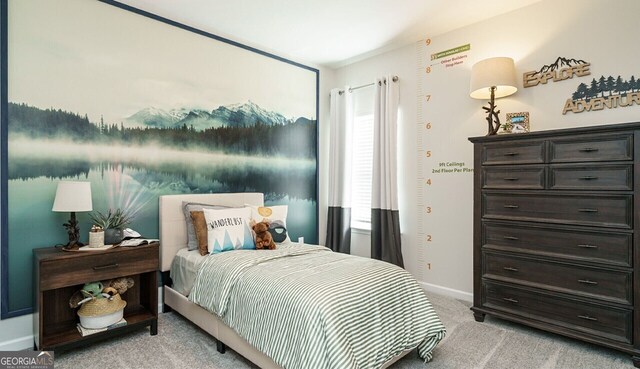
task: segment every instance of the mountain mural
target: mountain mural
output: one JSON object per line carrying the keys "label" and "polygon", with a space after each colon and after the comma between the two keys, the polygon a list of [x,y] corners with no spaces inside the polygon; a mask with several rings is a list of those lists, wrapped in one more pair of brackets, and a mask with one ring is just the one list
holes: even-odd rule
{"label": "mountain mural", "polygon": [[250,101],[246,103],[222,106],[210,111],[202,109],[175,109],[168,111],[162,109],[151,107],[143,109],[128,117],[124,121],[128,127],[173,128],[179,128],[183,126],[192,127],[197,131],[202,131],[209,128],[232,127],[249,127],[258,123],[269,126],[282,125],[293,123],[293,121],[276,112],[269,111]]}
{"label": "mountain mural", "polygon": [[548,65],[544,65],[537,73],[544,73],[549,71],[553,71],[565,67],[570,67],[576,65],[582,64],[586,64],[587,62],[583,60],[574,59],[572,58],[570,59],[562,57],[558,57],[554,63]]}

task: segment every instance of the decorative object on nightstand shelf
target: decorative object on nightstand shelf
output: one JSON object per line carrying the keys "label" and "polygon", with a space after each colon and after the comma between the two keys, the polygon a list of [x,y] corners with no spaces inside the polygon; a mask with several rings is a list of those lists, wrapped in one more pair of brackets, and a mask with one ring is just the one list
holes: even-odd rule
{"label": "decorative object on nightstand shelf", "polygon": [[516,75],[514,63],[513,59],[506,57],[495,57],[480,61],[473,65],[471,73],[470,90],[470,97],[477,99],[490,99],[488,107],[482,107],[487,113],[488,132],[487,136],[497,134],[501,125],[499,117],[500,111],[496,109],[495,99],[508,96],[514,94],[517,90]]}
{"label": "decorative object on nightstand shelf", "polygon": [[69,242],[63,249],[76,249],[84,244],[79,242],[79,230],[75,212],[79,212],[92,211],[92,203],[90,182],[62,181],[58,183],[52,211],[55,212],[70,212],[70,220],[63,224],[68,232]]}
{"label": "decorative object on nightstand shelf", "polygon": [[103,213],[96,211],[89,214],[93,222],[104,230],[104,244],[116,244],[121,242],[125,238],[123,229],[131,223],[135,214],[126,210],[119,208],[115,210],[108,209],[107,213]]}

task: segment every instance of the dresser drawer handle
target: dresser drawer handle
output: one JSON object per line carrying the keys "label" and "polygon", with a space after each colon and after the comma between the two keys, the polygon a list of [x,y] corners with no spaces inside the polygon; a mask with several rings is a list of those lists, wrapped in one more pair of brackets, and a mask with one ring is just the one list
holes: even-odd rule
{"label": "dresser drawer handle", "polygon": [[588,315],[578,315],[578,318],[591,321],[598,321],[598,319],[590,316]]}
{"label": "dresser drawer handle", "polygon": [[593,281],[586,279],[581,279],[577,281],[579,282],[579,283],[591,285],[598,285],[598,283],[597,281]]}
{"label": "dresser drawer handle", "polygon": [[515,156],[519,155],[519,152],[508,152],[503,155],[505,156]]}
{"label": "dresser drawer handle", "polygon": [[111,264],[99,266],[95,266],[94,265],[93,270],[99,271],[97,270],[102,270],[116,268],[120,265],[117,263],[113,263],[115,264]]}
{"label": "dresser drawer handle", "polygon": [[578,209],[579,212],[588,213],[597,213],[598,211],[598,209],[586,208],[581,208],[583,209]]}
{"label": "dresser drawer handle", "polygon": [[597,249],[598,247],[597,245],[583,244],[578,244],[577,246],[581,248],[593,249]]}
{"label": "dresser drawer handle", "polygon": [[594,148],[588,147],[586,148],[585,148],[578,150],[581,152],[585,152],[587,153],[592,152],[596,152],[600,150],[598,148]]}
{"label": "dresser drawer handle", "polygon": [[596,180],[599,178],[596,176],[582,176],[584,177],[579,177],[580,180]]}
{"label": "dresser drawer handle", "polygon": [[520,179],[517,177],[505,177],[507,178],[503,178],[503,180],[508,181],[516,181]]}
{"label": "dresser drawer handle", "polygon": [[518,272],[518,269],[514,267],[503,267],[504,270],[515,272]]}
{"label": "dresser drawer handle", "polygon": [[519,238],[514,236],[503,236],[503,239],[508,240],[519,240]]}
{"label": "dresser drawer handle", "polygon": [[509,302],[514,303],[518,303],[519,301],[519,300],[512,298],[503,298],[503,300]]}
{"label": "dresser drawer handle", "polygon": [[512,209],[517,209],[520,207],[517,205],[513,205],[507,204],[502,206],[505,208]]}

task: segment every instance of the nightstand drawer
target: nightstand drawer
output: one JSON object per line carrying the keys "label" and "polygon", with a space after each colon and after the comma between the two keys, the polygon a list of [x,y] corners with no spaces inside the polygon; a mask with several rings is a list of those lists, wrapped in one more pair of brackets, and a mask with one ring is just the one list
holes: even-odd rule
{"label": "nightstand drawer", "polygon": [[484,165],[507,164],[522,164],[527,163],[531,164],[540,163],[540,164],[544,163],[544,142],[523,142],[517,144],[507,145],[503,144],[493,146],[487,145],[483,147],[483,155],[482,162]]}
{"label": "nightstand drawer", "polygon": [[158,246],[142,246],[116,252],[95,252],[87,251],[72,258],[52,260],[42,260],[40,267],[40,291],[81,284],[88,282],[102,280],[153,271],[158,269],[159,261]]}
{"label": "nightstand drawer", "polygon": [[616,341],[628,343],[632,342],[632,309],[615,308],[571,300],[555,296],[523,290],[509,286],[499,284],[483,283],[483,306],[551,324]]}
{"label": "nightstand drawer", "polygon": [[483,167],[483,188],[488,189],[544,189],[545,176],[544,175],[545,171],[543,167],[538,166],[534,167],[510,166],[499,166],[494,167]]}
{"label": "nightstand drawer", "polygon": [[560,229],[518,225],[514,224],[490,223],[483,223],[483,249],[488,249],[521,253],[584,262],[588,262],[627,267],[632,267],[632,254],[633,236],[629,233],[605,233],[582,228]]}
{"label": "nightstand drawer", "polygon": [[633,160],[633,134],[625,134],[623,135],[604,135],[584,137],[577,137],[566,140],[550,140],[550,163],[565,162],[611,161]]}
{"label": "nightstand drawer", "polygon": [[550,170],[550,189],[565,189],[588,190],[624,190],[629,191],[633,190],[633,173],[631,165],[600,165],[596,166],[586,166],[582,167],[570,166],[552,166]]}
{"label": "nightstand drawer", "polygon": [[524,194],[489,192],[482,192],[482,204],[483,218],[488,219],[521,220],[551,223],[560,223],[632,229],[632,195],[612,195],[562,194]]}
{"label": "nightstand drawer", "polygon": [[483,253],[484,264],[483,277],[531,286],[538,288],[579,295],[590,298],[597,298],[617,303],[631,304],[632,293],[631,284],[632,273],[621,271],[590,268],[583,266],[558,263],[491,253]]}

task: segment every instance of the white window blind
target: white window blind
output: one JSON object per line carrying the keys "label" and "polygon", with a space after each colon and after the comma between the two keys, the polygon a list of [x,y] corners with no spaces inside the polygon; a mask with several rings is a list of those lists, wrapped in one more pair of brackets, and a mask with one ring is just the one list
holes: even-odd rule
{"label": "white window blind", "polygon": [[370,230],[371,226],[371,198],[372,176],[373,146],[373,114],[367,114],[354,117],[352,155],[352,203],[351,226],[353,228]]}

